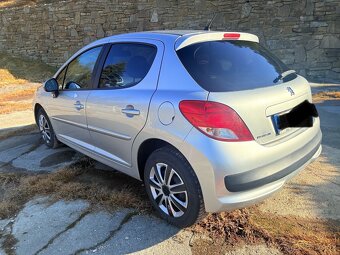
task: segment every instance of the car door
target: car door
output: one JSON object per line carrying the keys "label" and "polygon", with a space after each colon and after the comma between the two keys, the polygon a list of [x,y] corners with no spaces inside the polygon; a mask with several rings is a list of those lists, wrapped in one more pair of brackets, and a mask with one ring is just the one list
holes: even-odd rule
{"label": "car door", "polygon": [[134,139],[144,126],[147,119],[149,104],[152,96],[157,87],[158,77],[162,59],[164,48],[163,44],[159,41],[147,40],[142,40],[135,42],[113,43],[106,58],[105,62],[101,71],[98,75],[98,88],[90,93],[87,102],[87,116],[88,126],[97,154],[101,156],[101,161],[123,172],[128,172],[131,167],[131,150]]}
{"label": "car door", "polygon": [[59,93],[57,97],[51,98],[49,105],[49,115],[59,140],[67,144],[89,149],[91,142],[86,120],[86,101],[93,84],[93,72],[103,47],[99,46],[88,50],[82,53],[70,62],[60,73],[57,77],[57,79],[59,86]]}

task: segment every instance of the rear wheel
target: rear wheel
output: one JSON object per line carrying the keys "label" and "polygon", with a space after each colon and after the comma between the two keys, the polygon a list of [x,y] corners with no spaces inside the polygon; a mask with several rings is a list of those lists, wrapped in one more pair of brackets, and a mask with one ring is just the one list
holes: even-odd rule
{"label": "rear wheel", "polygon": [[38,112],[37,119],[39,130],[41,134],[43,140],[46,145],[51,148],[57,148],[59,145],[59,143],[57,139],[50,121],[45,111],[41,108]]}
{"label": "rear wheel", "polygon": [[189,226],[201,219],[205,215],[204,206],[201,189],[196,176],[190,165],[183,156],[176,149],[169,147],[163,147],[153,152],[147,160],[144,173],[144,179],[146,190],[153,206],[163,219],[167,220],[170,223],[181,228]]}

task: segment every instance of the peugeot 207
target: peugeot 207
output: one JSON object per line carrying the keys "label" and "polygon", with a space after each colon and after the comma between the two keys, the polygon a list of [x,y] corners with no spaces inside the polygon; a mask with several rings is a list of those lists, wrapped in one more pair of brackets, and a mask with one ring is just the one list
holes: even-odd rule
{"label": "peugeot 207", "polygon": [[143,181],[148,195],[154,208],[165,220],[179,227],[185,227],[193,224],[204,216],[206,212],[220,212],[248,206],[261,201],[280,189],[290,179],[321,154],[321,134],[318,114],[312,102],[311,90],[308,82],[261,45],[257,36],[247,33],[200,31],[155,31],[116,35],[95,41],[75,53],[44,86],[37,90],[34,102],[34,114],[43,139],[48,147],[55,148],[61,143],[126,174]]}

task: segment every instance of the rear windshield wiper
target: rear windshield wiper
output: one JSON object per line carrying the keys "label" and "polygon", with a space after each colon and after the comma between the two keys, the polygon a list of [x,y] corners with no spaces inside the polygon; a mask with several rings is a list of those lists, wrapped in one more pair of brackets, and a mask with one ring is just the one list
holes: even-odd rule
{"label": "rear windshield wiper", "polygon": [[282,80],[289,75],[294,74],[296,74],[296,71],[294,70],[290,70],[286,71],[282,73],[276,78],[275,78],[273,82],[276,83],[281,80]]}

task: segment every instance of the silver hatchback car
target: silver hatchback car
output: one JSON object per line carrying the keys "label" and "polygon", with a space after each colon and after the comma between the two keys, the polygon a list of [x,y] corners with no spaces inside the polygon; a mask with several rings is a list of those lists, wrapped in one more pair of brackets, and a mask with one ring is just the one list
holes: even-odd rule
{"label": "silver hatchback car", "polygon": [[321,154],[321,134],[318,114],[312,102],[310,86],[305,79],[286,67],[280,60],[259,44],[258,36],[246,33],[201,31],[155,31],[117,35],[98,40],[83,48],[71,57],[45,85],[37,90],[34,102],[35,117],[46,145],[55,149],[60,142],[126,174],[143,181],[152,204],[160,216],[176,226],[185,227],[193,224],[208,212],[219,212],[248,206],[264,199],[280,189],[285,183]]}

